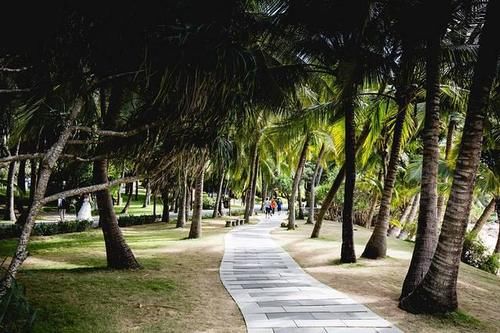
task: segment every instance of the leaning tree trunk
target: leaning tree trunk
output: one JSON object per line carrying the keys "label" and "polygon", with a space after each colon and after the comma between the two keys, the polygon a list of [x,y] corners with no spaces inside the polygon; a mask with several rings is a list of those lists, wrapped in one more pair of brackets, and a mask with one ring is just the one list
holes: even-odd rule
{"label": "leaning tree trunk", "polygon": [[420,208],[418,219],[415,245],[409,269],[402,287],[401,299],[410,294],[423,279],[428,270],[437,245],[438,227],[437,213],[438,201],[437,187],[438,183],[438,167],[440,151],[439,146],[440,122],[440,76],[439,72],[440,68],[441,38],[439,33],[428,39],[427,44],[426,71],[426,108],[423,135],[423,155],[420,198],[419,204]]}
{"label": "leaning tree trunk", "polygon": [[301,179],[303,170],[306,160],[307,153],[309,146],[309,135],[307,134],[302,148],[297,167],[293,180],[292,188],[290,198],[288,202],[288,223],[287,230],[295,230],[295,202],[297,199],[297,194],[299,183]]}
{"label": "leaning tree trunk", "polygon": [[500,196],[497,196],[496,199],[496,205],[497,221],[499,226],[499,230],[497,238],[497,242],[494,250],[494,254],[500,254]]}
{"label": "leaning tree trunk", "polygon": [[38,164],[37,160],[32,159],[31,161],[30,159],[30,189],[29,204],[31,205],[33,201],[34,195],[36,190],[38,174]]}
{"label": "leaning tree trunk", "polygon": [[185,225],[186,221],[186,217],[187,189],[187,172],[184,170],[182,173],[180,184],[179,194],[178,215],[177,214],[176,228],[183,228]]}
{"label": "leaning tree trunk", "polygon": [[417,216],[419,208],[420,198],[420,193],[417,193],[412,199],[412,201],[410,205],[410,209],[407,215],[400,233],[397,238],[402,238],[404,234],[404,230],[407,224],[413,223]]}
{"label": "leaning tree trunk", "polygon": [[63,125],[63,130],[58,139],[54,144],[47,152],[41,161],[38,179],[31,204],[25,221],[22,228],[18,241],[15,253],[7,269],[7,271],[0,283],[0,300],[4,296],[15,278],[20,267],[28,255],[27,248],[31,232],[34,225],[37,214],[42,207],[42,199],[44,198],[48,182],[51,174],[59,158],[62,153],[67,141],[73,132],[71,126],[82,109],[80,101],[76,102],[70,115]]}
{"label": "leaning tree trunk", "polygon": [[302,205],[301,187],[300,185],[301,181],[299,180],[298,192],[297,197],[297,202],[299,206],[298,207],[298,218],[299,220],[303,220],[304,218],[304,211]]}
{"label": "leaning tree trunk", "polygon": [[165,186],[161,191],[161,197],[163,205],[163,206],[161,221],[167,223],[171,222],[170,221],[169,206],[169,192],[167,187]]}
{"label": "leaning tree trunk", "polygon": [[384,186],[378,214],[373,232],[362,254],[362,257],[372,259],[378,259],[386,256],[387,248],[387,232],[389,224],[390,212],[390,206],[396,178],[398,164],[400,156],[400,152],[404,123],[410,102],[410,97],[405,95],[398,98],[398,111],[395,122],[389,163],[386,176],[384,180]]}
{"label": "leaning tree trunk", "polygon": [[126,214],[127,213],[131,203],[131,201],[133,194],[133,183],[131,183],[130,186],[126,187],[127,189],[128,187],[128,193],[127,200],[125,205],[120,213],[122,214]]}
{"label": "leaning tree trunk", "polygon": [[[344,180],[346,167],[345,162],[339,170],[337,175],[330,189],[322,203],[321,208],[318,214],[318,217],[310,237],[313,238],[318,238],[322,225],[323,220],[337,192],[342,184]],[[367,122],[364,127],[362,132],[359,137],[357,141],[356,149],[356,153],[357,153],[367,137],[370,129],[369,122]]]}
{"label": "leaning tree trunk", "polygon": [[149,206],[151,202],[151,188],[149,179],[148,179],[144,182],[146,182],[146,191],[144,200],[142,208],[144,208],[149,207]]}
{"label": "leaning tree trunk", "polygon": [[493,197],[483,211],[480,217],[475,224],[470,232],[473,237],[476,238],[490,217],[491,215],[495,210],[495,205],[496,199],[494,198]]}
{"label": "leaning tree trunk", "polygon": [[213,214],[212,212],[212,217],[215,218],[218,216],[219,207],[222,200],[222,193],[224,184],[225,174],[225,168],[223,165],[221,172],[221,178],[219,184],[216,201],[214,207]]}
{"label": "leaning tree trunk", "polygon": [[[126,242],[118,225],[118,221],[114,210],[111,195],[108,189],[96,192],[97,204],[99,212],[99,221],[103,231],[106,250],[107,264],[109,268],[118,269],[135,269],[140,268],[140,266]],[[95,184],[100,184],[108,182],[107,171],[108,160],[98,160],[93,162],[93,178]]]}
{"label": "leaning tree trunk", "polygon": [[372,224],[373,219],[375,214],[376,208],[378,202],[379,196],[378,194],[375,194],[373,197],[371,202],[370,205],[369,213],[367,219],[365,223],[365,228],[370,228]]}
{"label": "leaning tree trunk", "polygon": [[453,181],[438,244],[429,269],[423,280],[411,294],[401,300],[400,307],[412,313],[441,313],[455,310],[458,305],[456,286],[461,255],[472,199],[473,190],[480,159],[483,137],[484,123],[491,87],[495,77],[500,51],[500,45],[497,34],[500,29],[500,1],[489,1],[487,7],[486,19],[480,39],[478,57],[474,70],[474,74],[470,91],[468,106],[459,153],[456,164]]}
{"label": "leaning tree trunk", "polygon": [[322,161],[325,150],[324,144],[320,147],[320,152],[318,153],[318,157],[313,175],[311,181],[308,204],[309,206],[309,215],[306,224],[314,224],[315,204],[316,206],[315,199],[315,193],[316,181],[318,177],[321,166],[321,161]]}
{"label": "leaning tree trunk", "polygon": [[17,186],[20,191],[24,194],[26,191],[26,165],[27,161],[25,160],[21,160],[23,161],[20,161],[18,170],[17,179]]}
{"label": "leaning tree trunk", "polygon": [[252,158],[250,166],[250,173],[248,189],[246,192],[245,201],[245,210],[244,215],[245,223],[249,223],[249,218],[252,214],[251,213],[253,209],[253,207],[251,207],[252,202],[251,197],[254,192],[252,188],[253,184],[254,184],[254,180],[257,176],[255,170],[255,164],[257,163],[258,157],[258,145],[256,142],[255,144],[252,148]]}
{"label": "leaning tree trunk", "polygon": [[12,221],[16,221],[15,208],[15,174],[16,166],[17,162],[14,161],[9,164],[7,179],[6,198],[6,207],[4,215],[4,220]]}
{"label": "leaning tree trunk", "polygon": [[196,178],[195,183],[195,195],[193,205],[193,212],[191,225],[189,234],[188,239],[200,238],[202,234],[202,228],[201,224],[202,216],[203,191],[204,173],[205,171],[203,166]]}
{"label": "leaning tree trunk", "polygon": [[257,180],[259,172],[259,155],[257,155],[256,164],[255,162],[254,171],[254,175],[252,187],[252,191],[250,197],[250,216],[253,216],[255,213],[255,199],[257,187]]}

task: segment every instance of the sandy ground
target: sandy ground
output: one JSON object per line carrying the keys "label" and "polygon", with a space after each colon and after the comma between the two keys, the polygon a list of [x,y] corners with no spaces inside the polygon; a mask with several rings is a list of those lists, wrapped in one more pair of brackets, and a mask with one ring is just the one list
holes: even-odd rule
{"label": "sandy ground", "polygon": [[[346,293],[356,300],[366,305],[378,314],[390,321],[406,332],[500,332],[500,319],[498,315],[500,307],[500,278],[466,265],[461,266],[458,286],[460,310],[477,319],[467,320],[447,317],[419,316],[406,313],[397,307],[401,286],[407,271],[413,245],[408,242],[393,239],[389,240],[388,258],[379,261],[360,259],[356,264],[338,265],[337,261],[340,255],[341,235],[340,223],[327,222],[322,231],[322,238],[314,240],[308,238],[313,228],[300,221],[298,231],[275,230],[272,235],[306,271],[322,282],[338,290]],[[363,247],[370,235],[370,231],[356,226],[355,236],[357,256],[361,254]]]}

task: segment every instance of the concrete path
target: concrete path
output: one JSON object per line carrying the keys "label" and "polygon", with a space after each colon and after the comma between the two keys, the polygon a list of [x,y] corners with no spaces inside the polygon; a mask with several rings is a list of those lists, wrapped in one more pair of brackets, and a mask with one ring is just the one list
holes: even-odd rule
{"label": "concrete path", "polygon": [[249,333],[392,333],[401,332],[387,321],[381,318],[364,306],[349,298],[345,295],[321,283],[303,271],[295,261],[279,246],[271,239],[270,231],[278,226],[286,215],[276,216],[270,219],[262,218],[258,225],[237,227],[225,236],[225,252],[220,269],[221,280],[241,310]]}

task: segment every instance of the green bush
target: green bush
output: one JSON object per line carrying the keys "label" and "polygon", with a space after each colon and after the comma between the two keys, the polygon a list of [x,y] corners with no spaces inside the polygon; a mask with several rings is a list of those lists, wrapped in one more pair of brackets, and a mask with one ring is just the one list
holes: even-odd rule
{"label": "green bush", "polygon": [[144,215],[136,216],[130,215],[132,216],[120,216],[118,219],[118,223],[120,227],[125,227],[137,225],[151,224],[156,222],[156,218],[152,215]]}
{"label": "green bush", "polygon": [[203,208],[204,210],[213,209],[214,209],[216,201],[216,198],[214,197],[210,197],[207,193],[203,192],[202,202]]}
{"label": "green bush", "polygon": [[[7,291],[4,297],[0,301],[0,332],[7,332],[11,333],[24,332],[31,332],[34,320],[36,316],[36,312],[32,306],[28,302],[25,296],[25,290],[14,280],[11,287]],[[7,274],[5,270],[3,274]]]}
{"label": "green bush", "polygon": [[479,240],[475,234],[468,233],[464,241],[462,253],[461,257],[461,261],[475,267],[493,274],[497,274],[499,270],[500,266],[499,258],[498,254],[491,254],[491,255],[487,253],[488,249],[481,240]]}
{"label": "green bush", "polygon": [[[37,236],[47,236],[65,233],[81,232],[90,229],[93,221],[64,221],[66,222],[48,223],[35,223],[32,231],[32,235]],[[9,224],[9,225],[0,227],[0,239],[13,238],[18,237],[21,232],[21,227],[15,224]]]}

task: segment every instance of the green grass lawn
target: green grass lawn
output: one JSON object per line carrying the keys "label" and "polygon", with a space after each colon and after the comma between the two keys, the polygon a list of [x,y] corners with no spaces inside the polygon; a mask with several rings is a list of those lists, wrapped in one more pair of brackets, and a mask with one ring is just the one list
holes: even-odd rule
{"label": "green grass lawn", "polygon": [[[461,263],[458,283],[459,311],[445,316],[419,316],[410,314],[398,308],[398,300],[401,290],[402,283],[407,272],[413,249],[414,243],[393,238],[388,238],[388,257],[382,260],[359,259],[355,264],[339,264],[341,241],[341,223],[328,221],[323,225],[320,239],[309,239],[313,227],[304,224],[304,221],[298,221],[298,231],[290,232],[283,229],[273,232],[273,236],[306,271],[324,283],[347,294],[356,300],[366,305],[378,314],[397,325],[405,332],[419,332],[423,333],[438,332],[455,333],[476,332],[499,332],[500,322],[498,311],[500,307],[500,278],[494,275]],[[373,231],[355,225],[354,235],[356,254],[359,256]]]}
{"label": "green grass lawn", "polygon": [[[122,229],[127,240],[144,269],[133,271],[118,271],[105,269],[106,262],[102,232],[97,230],[74,234],[68,234],[45,237],[33,237],[29,247],[30,256],[19,273],[18,280],[26,289],[28,299],[37,310],[37,316],[34,332],[190,332],[215,328],[217,332],[243,332],[243,323],[236,306],[221,285],[218,275],[218,268],[223,252],[223,236],[227,230],[222,220],[204,220],[203,225],[203,238],[199,240],[185,240],[189,229],[176,229],[171,225],[159,224],[140,226]],[[0,243],[0,256],[11,256],[17,240],[5,240]],[[217,303],[224,309],[219,312]]]}

